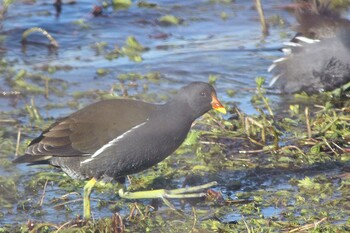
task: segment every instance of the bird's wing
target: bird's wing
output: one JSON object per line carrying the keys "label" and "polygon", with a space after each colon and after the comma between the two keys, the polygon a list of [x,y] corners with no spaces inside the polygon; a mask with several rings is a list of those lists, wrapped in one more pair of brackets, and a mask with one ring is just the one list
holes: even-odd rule
{"label": "bird's wing", "polygon": [[17,158],[14,162],[35,162],[49,159],[52,157],[72,157],[89,156],[93,154],[101,147],[124,133],[133,127],[146,121],[151,113],[156,107],[156,105],[134,100],[116,99],[111,100],[105,100],[88,106],[68,116],[57,121],[53,124],[38,137],[32,141],[26,150],[25,155]]}

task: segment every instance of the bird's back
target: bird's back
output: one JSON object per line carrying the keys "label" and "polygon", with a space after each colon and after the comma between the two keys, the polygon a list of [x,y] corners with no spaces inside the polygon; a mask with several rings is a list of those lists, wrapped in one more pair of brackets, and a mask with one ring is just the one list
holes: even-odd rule
{"label": "bird's back", "polygon": [[111,100],[104,100],[88,106],[70,115],[55,122],[38,137],[32,141],[26,150],[25,155],[21,156],[13,161],[17,163],[29,163],[33,164],[46,162],[51,163],[54,161],[53,165],[60,166],[57,162],[59,159],[66,160],[64,164],[69,164],[69,159],[73,162],[88,158],[104,145],[121,135],[133,127],[146,121],[150,114],[157,107],[155,105],[139,101],[124,99],[115,99]]}

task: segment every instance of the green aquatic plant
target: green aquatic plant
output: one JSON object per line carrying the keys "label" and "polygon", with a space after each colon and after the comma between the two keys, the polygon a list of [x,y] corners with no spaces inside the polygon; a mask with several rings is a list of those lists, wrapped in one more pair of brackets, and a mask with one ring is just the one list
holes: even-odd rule
{"label": "green aquatic plant", "polygon": [[99,70],[98,68],[96,72],[98,76],[104,76],[108,74],[110,72],[106,69],[104,69],[100,68]]}
{"label": "green aquatic plant", "polygon": [[85,19],[79,19],[74,21],[73,20],[73,24],[80,26],[82,29],[90,29],[91,27],[87,22]]}
{"label": "green aquatic plant", "polygon": [[141,62],[142,60],[141,53],[147,50],[147,49],[140,44],[133,36],[129,36],[126,41],[126,45],[123,47],[122,48],[123,55],[127,56],[128,57],[133,61],[137,62]]}
{"label": "green aquatic plant", "polygon": [[[279,137],[280,133],[278,129],[276,128],[274,118],[274,114],[270,105],[270,101],[265,95],[266,91],[263,87],[265,79],[261,77],[256,78],[257,90],[256,95],[253,96],[251,101],[254,105],[259,113],[258,117],[244,117],[244,123],[245,133],[246,133],[250,141],[256,144],[264,147],[264,150],[279,149]],[[270,144],[269,140],[271,137],[273,139],[271,147]]]}
{"label": "green aquatic plant", "polygon": [[132,4],[132,1],[130,0],[112,0],[112,5],[114,10],[118,10],[125,9],[129,8]]}
{"label": "green aquatic plant", "polygon": [[257,77],[255,81],[256,82],[257,90],[256,97],[255,95],[252,99],[254,104],[261,102],[262,102],[264,106],[268,112],[271,116],[274,116],[274,114],[272,110],[270,105],[269,100],[265,95],[266,94],[266,90],[263,87],[263,86],[265,83],[265,78],[261,77]]}
{"label": "green aquatic plant", "polygon": [[25,108],[28,114],[29,114],[29,118],[33,121],[42,121],[42,118],[34,102],[34,98],[32,98],[31,101],[31,103],[26,105]]}
{"label": "green aquatic plant", "polygon": [[135,37],[131,36],[128,36],[126,40],[124,46],[120,48],[116,45],[113,50],[109,52],[105,55],[106,59],[111,60],[126,56],[127,57],[131,60],[135,62],[142,62],[142,53],[148,50],[149,49],[143,46],[137,41]]}
{"label": "green aquatic plant", "polygon": [[209,75],[208,81],[211,85],[215,85],[216,82],[218,78],[216,75]]}
{"label": "green aquatic plant", "polygon": [[16,0],[3,0],[2,3],[0,10],[0,19],[3,19],[8,9],[15,1]]}
{"label": "green aquatic plant", "polygon": [[[0,200],[0,206],[2,206],[4,208],[9,209],[13,208],[13,204],[16,200],[18,197],[18,192],[16,182],[17,178],[5,177],[0,177],[0,193],[1,191]],[[1,215],[0,218],[1,220]]]}
{"label": "green aquatic plant", "polygon": [[[276,26],[280,27],[284,27],[286,26],[286,22],[284,18],[283,18],[279,15],[273,15],[271,16],[267,19],[267,20],[269,24],[276,27]],[[283,35],[280,37],[284,38],[287,38],[287,35]]]}
{"label": "green aquatic plant", "polygon": [[58,43],[50,33],[43,29],[39,27],[33,27],[29,29],[28,29],[22,33],[22,43],[26,43],[27,39],[27,37],[31,34],[35,32],[39,32],[46,36],[49,41],[50,41],[50,45],[54,46],[55,47],[59,47]]}
{"label": "green aquatic plant", "polygon": [[162,25],[168,26],[173,25],[178,25],[182,23],[184,21],[179,18],[175,16],[171,15],[165,15],[161,17],[158,20],[158,22]]}
{"label": "green aquatic plant", "polygon": [[10,84],[13,88],[14,90],[22,92],[35,93],[45,94],[45,89],[39,86],[28,82],[28,74],[26,70],[20,70],[12,79],[8,79]]}
{"label": "green aquatic plant", "polygon": [[139,1],[138,0],[137,5],[138,7],[149,8],[156,8],[158,5],[155,3],[148,2],[146,1],[141,1],[143,0]]}

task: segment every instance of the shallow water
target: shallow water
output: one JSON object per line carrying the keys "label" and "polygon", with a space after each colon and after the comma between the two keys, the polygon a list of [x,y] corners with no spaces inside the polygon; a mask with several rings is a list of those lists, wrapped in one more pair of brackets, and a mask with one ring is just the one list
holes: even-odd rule
{"label": "shallow water", "polygon": [[[94,89],[106,90],[117,81],[115,77],[122,73],[139,72],[143,74],[153,71],[160,71],[167,78],[160,85],[152,86],[151,91],[165,93],[170,87],[176,89],[191,81],[207,81],[209,75],[218,75],[217,89],[220,97],[223,101],[233,100],[223,92],[229,88],[238,92],[234,100],[242,104],[248,113],[253,111],[249,103],[250,99],[248,90],[256,88],[254,80],[257,75],[268,77],[266,69],[271,61],[271,56],[276,56],[280,53],[269,49],[282,45],[278,30],[285,30],[280,28],[271,28],[271,35],[264,40],[261,35],[259,22],[250,2],[243,1],[235,4],[214,4],[209,1],[194,1],[174,8],[175,2],[169,1],[161,2],[161,10],[133,7],[127,10],[106,12],[104,17],[92,17],[89,13],[92,7],[91,3],[80,1],[73,5],[63,5],[63,9],[59,18],[55,18],[53,6],[43,1],[39,1],[32,5],[19,3],[10,7],[7,18],[3,23],[3,30],[7,37],[2,46],[8,50],[4,55],[9,60],[18,60],[15,65],[29,71],[34,68],[43,65],[67,65],[74,68],[69,71],[58,71],[50,76],[76,84],[69,86],[68,95],[76,90],[83,91]],[[151,49],[142,55],[144,61],[140,63],[135,63],[126,58],[117,59],[109,62],[101,56],[96,55],[96,51],[91,47],[98,42],[106,42],[110,48],[116,44],[121,46],[129,35],[133,35],[143,45]],[[21,33],[26,29],[34,26],[47,29],[58,42],[60,46],[58,50],[50,52],[44,45],[27,44],[24,52],[20,45]],[[156,19],[168,12],[183,19],[183,25],[166,27],[157,25]],[[34,33],[27,39],[45,44],[49,42],[38,33]],[[109,69],[110,73],[106,77],[96,78],[96,70],[100,68]],[[72,22],[84,19],[90,28],[84,29]],[[266,3],[266,14],[274,14],[275,5]],[[169,35],[167,39],[157,39],[151,38],[159,34]],[[226,12],[229,16],[228,20],[222,20],[220,16],[221,12]],[[144,20],[147,23],[137,23]],[[50,114],[53,118],[57,116]]]}
{"label": "shallow water", "polygon": [[[1,119],[13,118],[23,124],[29,124],[29,118],[25,113],[16,111],[29,103],[33,96],[37,107],[44,118],[57,118],[68,114],[75,110],[64,104],[74,99],[73,93],[77,91],[83,92],[97,90],[109,91],[114,84],[119,84],[118,75],[131,72],[145,74],[151,72],[159,72],[164,76],[157,82],[138,81],[138,87],[129,90],[129,96],[143,93],[142,83],[147,83],[149,87],[147,93],[171,96],[169,92],[193,81],[208,81],[209,74],[217,76],[216,89],[220,100],[226,103],[235,102],[240,109],[248,115],[256,112],[250,101],[256,86],[254,79],[258,76],[266,77],[268,82],[271,77],[266,71],[272,60],[280,56],[279,47],[294,34],[288,25],[296,22],[293,16],[277,7],[291,2],[289,1],[263,1],[266,17],[279,15],[286,20],[287,26],[270,26],[270,35],[264,38],[261,34],[257,13],[253,8],[252,1],[237,1],[227,4],[202,0],[184,1],[158,1],[159,9],[138,8],[134,3],[129,9],[114,11],[109,9],[100,17],[93,17],[90,13],[93,5],[100,2],[78,1],[73,5],[64,4],[61,15],[56,18],[54,6],[46,1],[39,0],[31,4],[19,1],[10,7],[2,24],[2,35],[6,36],[0,47],[6,49],[1,58],[12,62],[15,70],[25,69],[29,72],[37,72],[68,83],[63,96],[51,93],[47,99],[42,95],[20,95],[17,103],[13,104],[15,97],[0,97]],[[54,209],[49,201],[67,193],[55,185],[48,185],[43,207],[45,214],[37,215],[18,210],[16,204],[12,210],[0,209],[7,216],[0,218],[0,224],[24,223],[29,219],[54,222],[64,222],[81,213],[81,201],[70,205],[71,211]],[[115,45],[122,46],[129,35],[134,36],[141,44],[150,49],[142,54],[143,62],[136,63],[125,57],[109,61],[97,53],[94,44],[101,42],[107,42],[106,50],[112,50]],[[223,174],[231,179],[243,179],[241,190],[263,188],[268,190],[291,189],[288,179],[295,174],[274,177],[267,173],[265,178],[256,179],[250,174]],[[20,196],[37,200],[38,196],[26,192],[23,187],[32,175],[44,171],[52,172],[52,168],[32,167],[19,165],[5,168],[0,167],[0,175],[4,177],[14,176],[19,177],[18,191]],[[59,43],[59,49],[49,49],[45,46],[48,42],[42,35],[35,33],[29,36],[28,40],[39,42],[35,44],[31,43],[22,48],[21,41],[22,32],[31,27],[40,27],[46,29]],[[157,19],[166,14],[172,14],[184,20],[183,25],[163,26],[157,23]],[[58,70],[52,74],[39,70],[43,65],[71,67],[66,70]],[[274,207],[267,207],[261,211],[266,217],[277,216],[282,211]],[[107,208],[94,211],[96,218],[111,216],[111,211]],[[229,213],[223,217],[224,221],[234,221],[242,218],[236,213]],[[11,87],[3,77],[0,81],[0,91],[10,91]],[[81,98],[79,105],[83,106],[95,99],[91,97]],[[279,96],[270,95],[274,105],[278,106],[282,101]],[[109,74],[99,77],[96,73],[96,69],[107,69]],[[105,194],[98,194],[98,198],[108,200],[117,195]],[[38,135],[39,131],[35,130],[31,135],[23,135],[24,140],[28,140]],[[49,103],[59,103],[64,105],[59,108],[46,108]],[[1,155],[1,159],[13,160],[13,154]],[[75,22],[83,19],[89,28],[85,28]],[[227,13],[228,17],[225,21],[220,16],[222,12]],[[234,98],[227,94],[227,89],[235,92]],[[225,185],[216,189],[225,193]],[[156,38],[160,35],[166,35],[166,38]],[[235,190],[229,196],[235,198]],[[16,131],[15,127],[5,125]],[[125,208],[120,214],[126,213]],[[114,93],[120,95],[120,90]],[[281,37],[286,34],[287,38]]]}

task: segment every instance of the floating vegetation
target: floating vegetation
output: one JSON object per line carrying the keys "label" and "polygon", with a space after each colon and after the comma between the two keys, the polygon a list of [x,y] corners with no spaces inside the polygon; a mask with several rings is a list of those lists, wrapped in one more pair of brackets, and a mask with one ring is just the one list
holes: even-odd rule
{"label": "floating vegetation", "polygon": [[34,28],[27,29],[27,30],[23,32],[22,37],[22,43],[26,43],[27,41],[27,37],[31,34],[35,32],[39,32],[43,34],[43,35],[47,37],[50,42],[50,46],[51,45],[55,47],[59,47],[58,42],[52,37],[50,33],[49,33],[45,30],[41,28],[37,27],[32,27]]}
{"label": "floating vegetation", "polygon": [[133,36],[129,36],[126,41],[126,44],[123,48],[122,46],[122,51],[123,55],[127,56],[131,60],[137,62],[141,62],[142,60],[141,53],[147,50],[147,49],[140,44]]}
{"label": "floating vegetation", "polygon": [[115,10],[125,9],[129,8],[132,4],[132,1],[130,0],[112,0],[112,5]]}
{"label": "floating vegetation", "polygon": [[145,79],[151,82],[159,82],[160,80],[160,79],[164,78],[164,74],[163,76],[160,72],[151,72],[144,75],[143,75],[139,73],[134,73],[120,74],[118,77],[119,80],[124,82],[125,81],[134,81],[141,80]]}
{"label": "floating vegetation", "polygon": [[15,91],[19,91],[22,92],[43,94],[45,93],[45,89],[44,88],[34,84],[32,84],[26,81],[27,77],[27,73],[25,70],[21,70],[10,80],[11,85]]}
{"label": "floating vegetation", "polygon": [[221,12],[220,16],[222,20],[226,21],[228,18],[228,14],[225,12]]}
{"label": "floating vegetation", "polygon": [[110,72],[108,70],[100,68],[99,70],[98,68],[96,72],[98,76],[104,76],[108,74]]}
{"label": "floating vegetation", "polygon": [[34,102],[34,98],[31,99],[31,104],[29,105],[28,103],[25,107],[29,115],[29,119],[33,121],[42,121],[42,118],[39,113],[36,107]]}
{"label": "floating vegetation", "polygon": [[79,26],[83,29],[90,29],[90,25],[87,23],[85,19],[78,19],[80,20],[75,20],[73,23]]}
{"label": "floating vegetation", "polygon": [[[67,83],[61,80],[57,79],[53,79],[45,75],[33,73],[30,73],[23,69],[20,70],[16,73],[10,68],[4,70],[5,75],[7,76],[6,79],[7,84],[11,87],[12,90],[17,92],[22,95],[39,94],[44,94],[45,97],[48,98],[49,94],[53,93],[59,96],[63,95],[63,91],[67,88]],[[47,68],[47,73],[51,73],[55,72],[56,68]],[[53,83],[55,85],[49,85]]]}
{"label": "floating vegetation", "polygon": [[270,16],[267,20],[269,24],[269,25],[281,27],[285,27],[286,25],[285,19],[284,19],[279,15],[272,15],[274,16]]}
{"label": "floating vegetation", "polygon": [[[16,183],[15,179],[11,179],[7,177],[0,177],[0,190],[1,194],[0,199],[0,205],[4,208],[9,209],[13,208],[12,203],[17,200],[18,194],[17,195],[18,192]],[[4,217],[4,215],[1,216],[1,214],[0,214],[0,218]]]}
{"label": "floating vegetation", "polygon": [[160,17],[158,20],[159,24],[166,26],[174,25],[178,25],[182,23],[183,21],[183,20],[175,16],[171,15],[167,15]]}
{"label": "floating vegetation", "polygon": [[138,1],[137,4],[138,7],[151,8],[156,8],[158,5],[155,3],[148,2],[146,1]]}
{"label": "floating vegetation", "polygon": [[110,52],[108,52],[106,56],[105,55],[106,59],[110,60],[125,56],[129,58],[131,60],[135,62],[142,62],[142,53],[148,50],[149,49],[145,47],[140,44],[133,36],[129,36],[126,40],[125,44],[126,45],[121,48],[117,46],[115,46],[114,50]]}
{"label": "floating vegetation", "polygon": [[2,2],[2,3],[0,11],[0,19],[2,20],[8,9],[15,1],[16,0],[5,0],[3,1]]}

